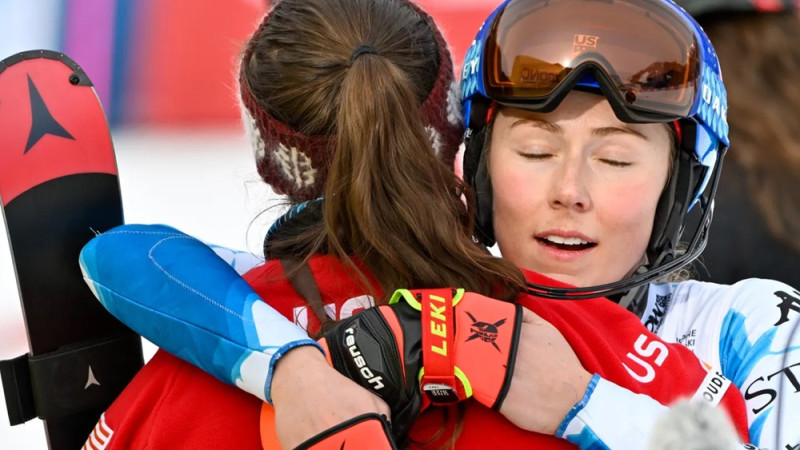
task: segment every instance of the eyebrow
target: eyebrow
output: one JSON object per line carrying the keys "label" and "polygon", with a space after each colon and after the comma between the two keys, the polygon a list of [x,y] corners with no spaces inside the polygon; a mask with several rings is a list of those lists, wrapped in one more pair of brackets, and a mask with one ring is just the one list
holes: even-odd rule
{"label": "eyebrow", "polygon": [[[538,119],[528,118],[514,120],[514,122],[510,125],[510,129],[520,125],[527,125],[542,129],[549,132],[560,134],[564,132],[562,127],[554,123]],[[592,134],[599,136],[608,136],[616,134],[627,134],[635,136],[645,140],[649,139],[642,133],[624,124],[620,126],[614,126],[602,127],[593,129]]]}
{"label": "eyebrow", "polygon": [[527,125],[543,129],[550,132],[557,133],[562,133],[563,131],[562,127],[556,124],[546,121],[537,119],[529,118],[521,118],[516,120],[510,125],[510,129],[520,125]]}
{"label": "eyebrow", "polygon": [[622,125],[624,126],[617,126],[605,127],[597,128],[593,130],[593,134],[597,136],[607,136],[617,134],[626,134],[633,135],[645,140],[649,139],[642,133],[628,126]]}

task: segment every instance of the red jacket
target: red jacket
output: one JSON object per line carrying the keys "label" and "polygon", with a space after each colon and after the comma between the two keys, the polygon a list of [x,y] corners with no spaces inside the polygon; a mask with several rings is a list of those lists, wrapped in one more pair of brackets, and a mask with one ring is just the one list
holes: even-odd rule
{"label": "red jacket", "polygon": [[[159,351],[105,413],[95,432],[95,442],[105,443],[105,450],[128,448],[175,449],[216,448],[247,449],[273,446],[269,421],[260,424],[261,403],[257,398],[220,382],[186,362]],[[692,352],[678,344],[666,344],[646,329],[636,316],[606,299],[575,301],[552,301],[521,294],[518,302],[552,323],[567,339],[587,370],[634,392],[646,394],[664,404],[694,393],[707,373]],[[449,440],[458,421],[463,425],[457,439],[457,448],[575,448],[572,444],[557,438],[524,431],[511,424],[501,415],[473,401],[461,403],[459,419],[450,419],[445,427],[442,410],[433,408],[424,412],[410,434],[416,442],[427,441],[444,427],[444,434],[423,448],[439,448]],[[276,261],[271,261],[246,273],[245,278],[262,298],[282,314],[314,333],[320,322],[283,276],[282,266]],[[369,299],[333,257],[318,256],[309,263],[324,301],[338,320],[369,306]],[[668,349],[669,357],[652,366],[655,370],[653,379],[645,383],[633,379],[623,365],[642,334],[648,342],[659,341]],[[736,389],[729,389],[723,400],[743,438],[747,436],[746,414],[741,396]],[[556,283],[527,271],[528,280],[551,285]],[[259,434],[260,426],[267,430],[263,441]]]}

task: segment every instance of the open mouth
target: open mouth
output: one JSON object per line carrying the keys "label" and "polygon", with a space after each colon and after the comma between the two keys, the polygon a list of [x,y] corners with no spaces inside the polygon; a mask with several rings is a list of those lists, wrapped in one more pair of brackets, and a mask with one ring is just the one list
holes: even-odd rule
{"label": "open mouth", "polygon": [[586,241],[576,237],[565,237],[553,235],[536,237],[537,241],[538,241],[546,246],[561,250],[572,251],[580,251],[589,249],[595,247],[597,244],[593,242]]}

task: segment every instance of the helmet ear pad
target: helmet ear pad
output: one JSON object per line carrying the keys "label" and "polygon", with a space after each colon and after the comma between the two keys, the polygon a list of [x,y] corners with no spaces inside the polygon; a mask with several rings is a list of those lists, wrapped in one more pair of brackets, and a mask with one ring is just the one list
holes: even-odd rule
{"label": "helmet ear pad", "polygon": [[[683,119],[679,121],[682,139],[676,145],[672,168],[666,185],[660,197],[656,210],[651,237],[647,250],[647,266],[657,267],[675,258],[679,249],[682,235],[688,232],[688,236],[694,237],[701,227],[707,227],[710,216],[705,220],[705,210],[711,207],[708,197],[700,196],[698,206],[702,209],[700,218],[688,221],[689,208],[698,196],[698,191],[702,186],[708,167],[700,163],[693,150],[687,143],[694,143],[696,139],[697,125],[693,120]],[[722,163],[718,158],[717,165]],[[687,224],[691,229],[687,230]]]}
{"label": "helmet ear pad", "polygon": [[475,228],[474,233],[479,242],[487,247],[494,246],[495,240],[493,222],[493,192],[487,164],[487,150],[490,146],[492,119],[486,124],[486,119],[490,106],[489,102],[473,101],[468,125],[464,140],[465,148],[463,160],[463,166],[464,180],[470,188],[469,192],[473,197],[475,208]]}

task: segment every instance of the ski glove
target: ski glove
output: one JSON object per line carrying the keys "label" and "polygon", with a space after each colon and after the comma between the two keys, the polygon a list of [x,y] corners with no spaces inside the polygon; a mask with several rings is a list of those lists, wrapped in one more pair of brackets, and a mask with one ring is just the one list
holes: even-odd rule
{"label": "ski glove", "polygon": [[421,313],[422,333],[421,341],[423,367],[419,370],[420,385],[428,400],[434,404],[447,404],[473,397],[487,407],[499,409],[511,384],[522,318],[521,307],[513,303],[501,301],[459,289],[397,290],[390,301],[390,305],[406,304]]}
{"label": "ski glove", "polygon": [[330,362],[338,371],[379,396],[391,407],[393,435],[402,442],[421,411],[431,404],[440,405],[454,403],[472,397],[488,407],[500,409],[511,381],[522,315],[518,305],[455,289],[446,288],[422,290],[397,290],[386,306],[373,307],[340,322],[320,340]]}

